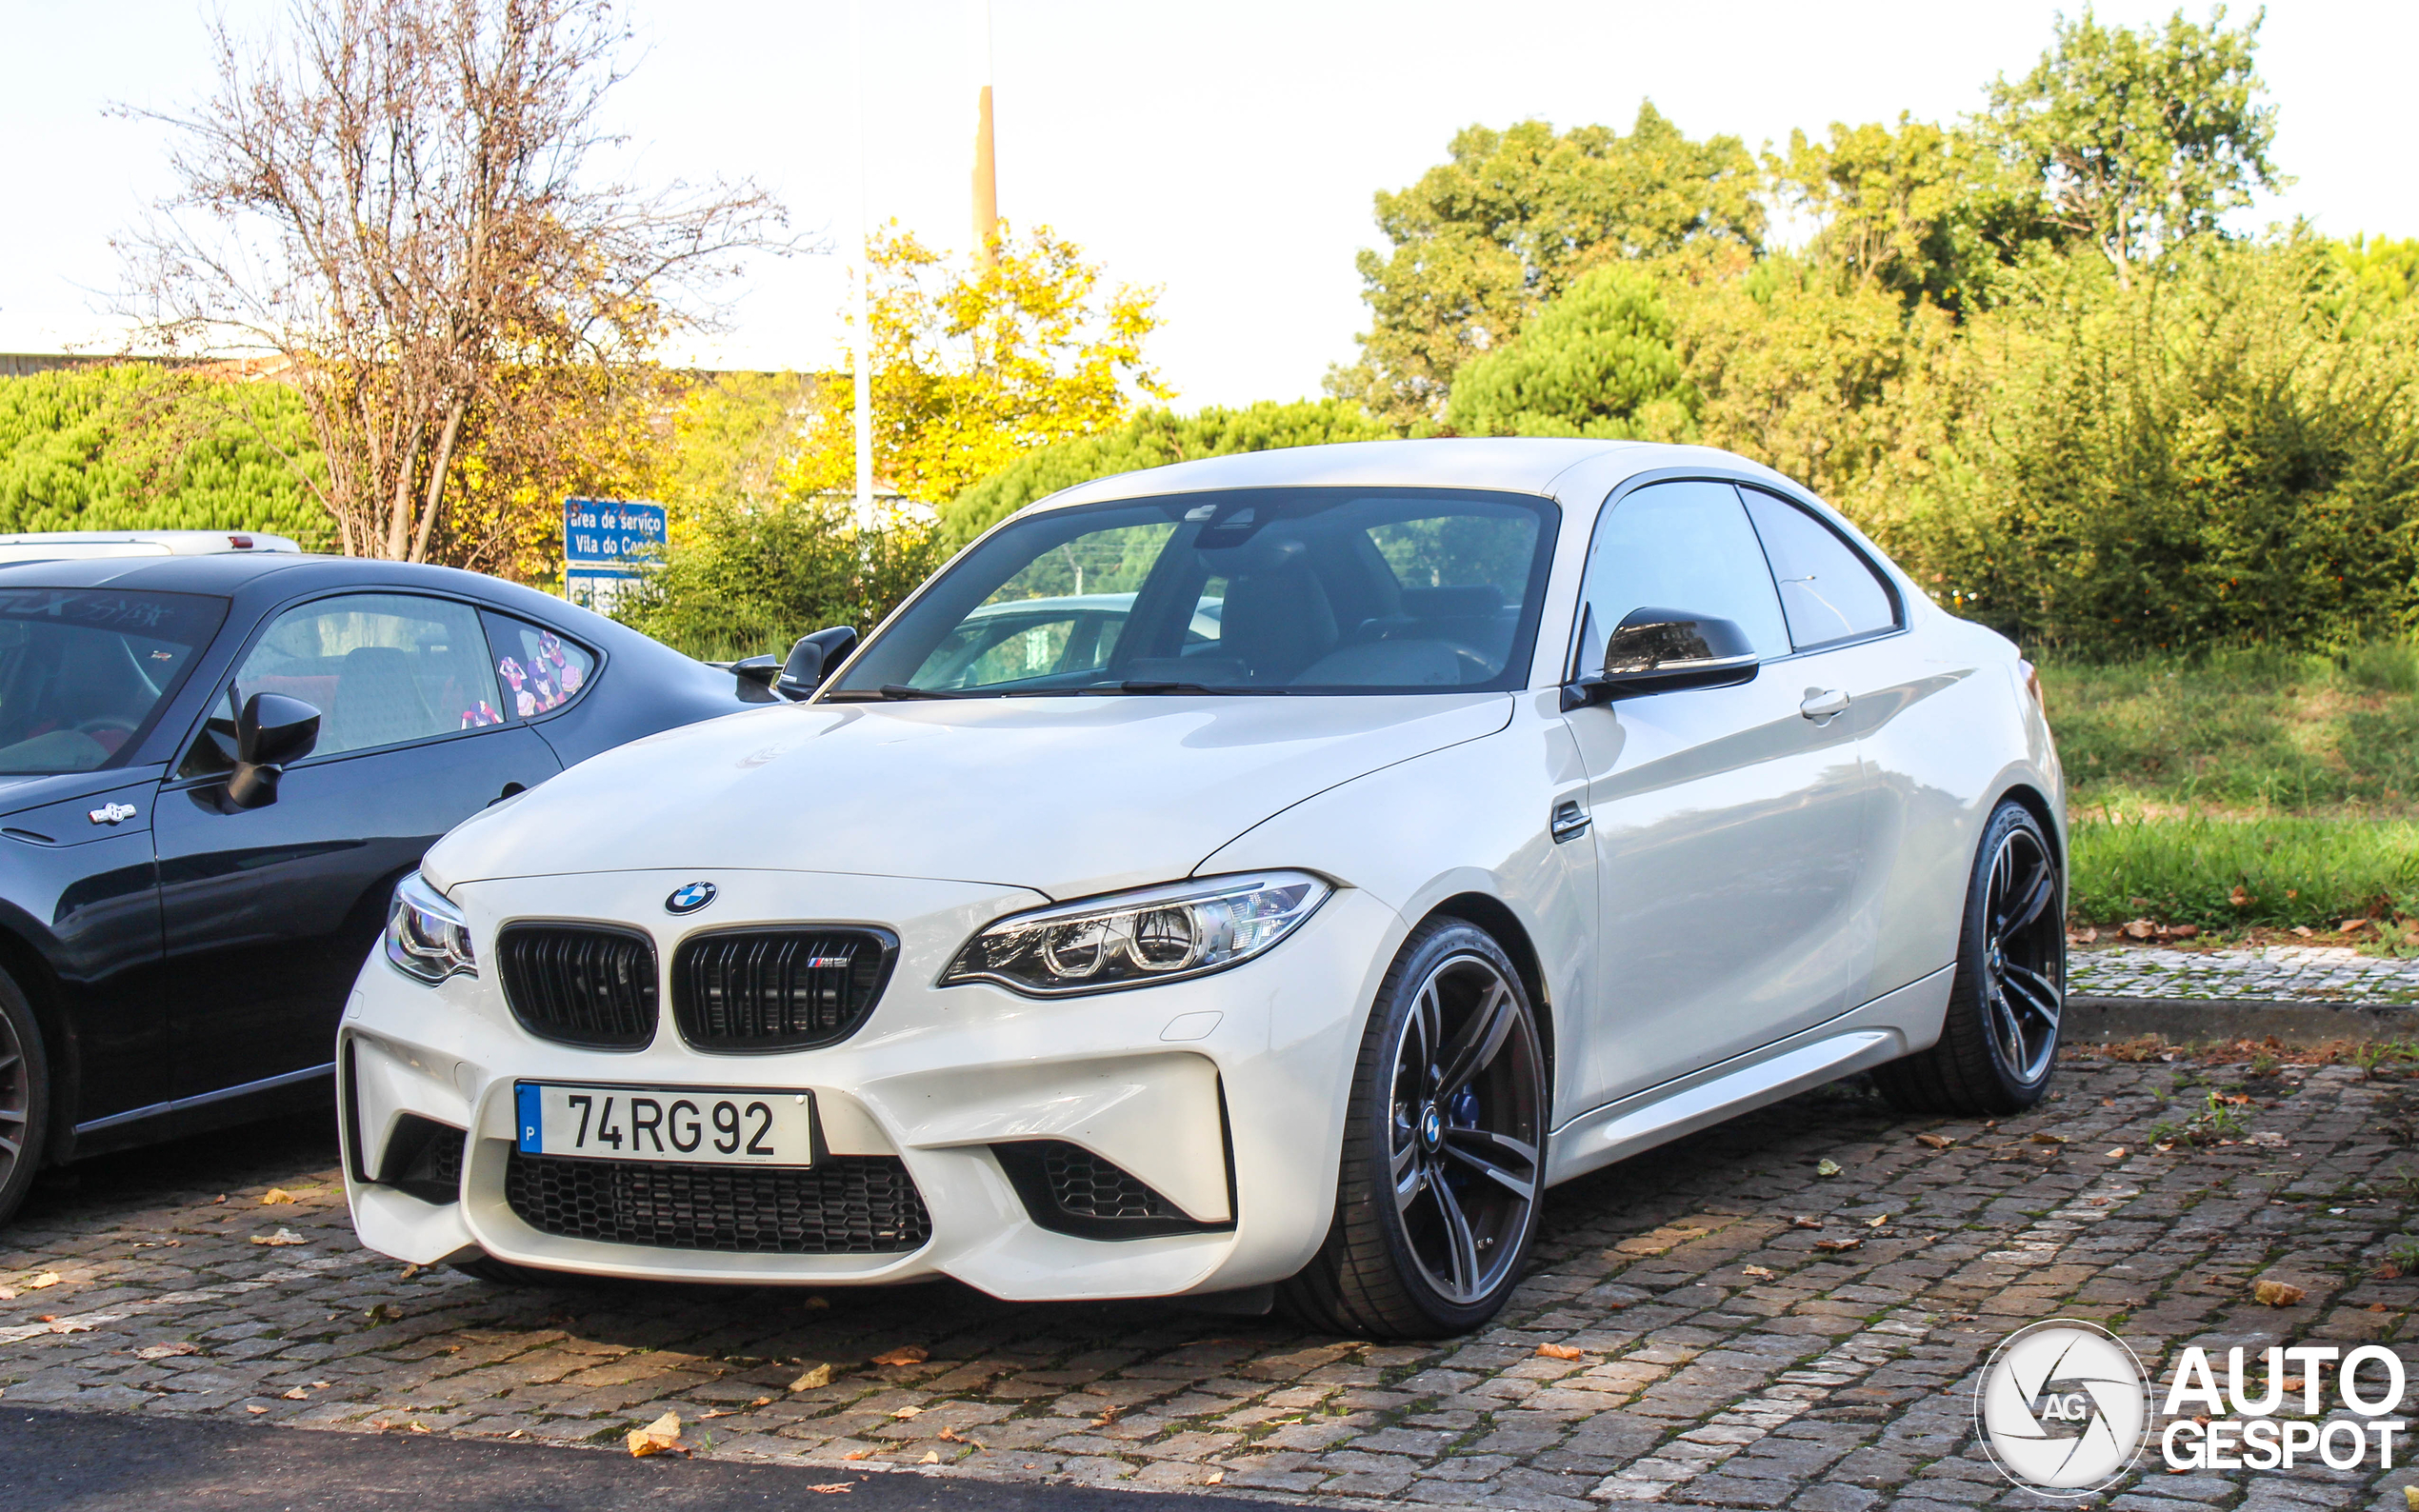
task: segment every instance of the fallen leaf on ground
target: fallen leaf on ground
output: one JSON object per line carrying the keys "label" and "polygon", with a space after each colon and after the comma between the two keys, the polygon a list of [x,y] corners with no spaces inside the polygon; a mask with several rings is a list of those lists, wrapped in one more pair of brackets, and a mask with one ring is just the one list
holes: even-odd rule
{"label": "fallen leaf on ground", "polygon": [[93,1331],[92,1324],[64,1320],[50,1323],[50,1331],[55,1334],[65,1334]]}
{"label": "fallen leaf on ground", "polygon": [[2152,921],[2146,919],[2136,919],[2122,925],[2119,932],[2126,937],[2138,941],[2151,940],[2156,932],[2156,927]]}
{"label": "fallen leaf on ground", "polygon": [[2297,925],[2291,927],[2290,932],[2298,937],[2306,939],[2313,937],[2315,932],[2306,925]]}
{"label": "fallen leaf on ground", "polygon": [[2342,921],[2338,926],[2339,932],[2349,934],[2363,930],[2368,927],[2369,921],[2365,918],[2355,918]]}
{"label": "fallen leaf on ground", "polygon": [[414,1264],[408,1264],[403,1267],[399,1278],[404,1281],[410,1281],[430,1268],[424,1265]]}
{"label": "fallen leaf on ground", "polygon": [[1842,1167],[1834,1161],[1829,1158],[1823,1158],[1817,1164],[1815,1170],[1818,1177],[1835,1177],[1842,1174]]}
{"label": "fallen leaf on ground", "polygon": [[1542,1357],[1567,1361],[1584,1358],[1584,1351],[1578,1348],[1557,1343],[1549,1343],[1538,1345],[1535,1353]]}
{"label": "fallen leaf on ground", "polygon": [[952,1427],[945,1426],[937,1436],[940,1441],[953,1442],[970,1442],[961,1438]]}
{"label": "fallen leaf on ground", "polygon": [[1931,1133],[1925,1133],[1914,1136],[1917,1142],[1935,1150],[1945,1150],[1950,1148],[1956,1143],[1953,1138]]}
{"label": "fallen leaf on ground", "polygon": [[269,1412],[270,1408],[264,1405],[256,1404],[247,1404],[245,1409],[249,1414],[261,1415]]}
{"label": "fallen leaf on ground", "polygon": [[929,1352],[921,1345],[908,1344],[889,1351],[871,1358],[870,1363],[882,1365],[905,1365],[923,1363],[929,1359]]}
{"label": "fallen leaf on ground", "polygon": [[824,1494],[832,1494],[852,1492],[854,1483],[845,1482],[811,1483],[807,1489],[812,1492]]}
{"label": "fallen leaf on ground", "polygon": [[828,1385],[832,1378],[832,1366],[828,1363],[819,1363],[805,1372],[790,1383],[788,1389],[793,1392],[816,1389]]}
{"label": "fallen leaf on ground", "polygon": [[1798,1215],[1790,1219],[1790,1226],[1795,1229],[1819,1230],[1824,1227],[1823,1222],[1808,1216]]}
{"label": "fallen leaf on ground", "polygon": [[136,1358],[148,1361],[196,1354],[199,1350],[197,1345],[187,1342],[175,1342],[146,1346],[135,1351]]}
{"label": "fallen leaf on ground", "polygon": [[1878,1228],[1887,1224],[1890,1220],[1891,1215],[1883,1213],[1864,1222],[1866,1227]]}
{"label": "fallen leaf on ground", "polygon": [[317,1390],[330,1388],[330,1383],[325,1381],[315,1381],[309,1383],[311,1389]]}
{"label": "fallen leaf on ground", "polygon": [[2419,1485],[2407,1485],[2403,1488],[2406,1499],[2406,1506],[2412,1512],[2419,1512]]}
{"label": "fallen leaf on ground", "polygon": [[701,1414],[701,1421],[716,1419],[721,1417],[736,1415],[736,1409],[711,1409]]}
{"label": "fallen leaf on ground", "polygon": [[2237,885],[2230,889],[2229,901],[2231,905],[2238,907],[2249,905],[2255,899],[2241,885]]}
{"label": "fallen leaf on ground", "polygon": [[2308,1296],[2305,1288],[2286,1283],[2270,1280],[2262,1280],[2255,1284],[2254,1297],[2257,1302],[2272,1307],[2288,1307],[2299,1304]]}
{"label": "fallen leaf on ground", "polygon": [[2116,1146],[2109,1149],[2107,1153],[2107,1159],[2124,1159],[2129,1152],[2126,1146]]}
{"label": "fallen leaf on ground", "polygon": [[1743,1274],[1755,1280],[1770,1280],[1776,1278],[1777,1273],[1771,1269],[1758,1265],[1748,1265],[1743,1267]]}
{"label": "fallen leaf on ground", "polygon": [[2197,925],[2186,924],[2172,926],[2170,933],[2173,939],[2184,940],[2196,938],[2200,931]]}
{"label": "fallen leaf on ground", "polygon": [[273,1186],[263,1194],[259,1201],[262,1205],[293,1204],[299,1200],[291,1193],[280,1187]]}
{"label": "fallen leaf on ground", "polygon": [[310,1400],[309,1392],[300,1386],[295,1386],[280,1394],[285,1400],[305,1401]]}
{"label": "fallen leaf on ground", "polygon": [[2030,1135],[2031,1143],[2048,1145],[2059,1145],[2068,1143],[2067,1137],[2045,1131],[2036,1131]]}
{"label": "fallen leaf on ground", "polygon": [[912,1405],[907,1405],[895,1410],[890,1414],[894,1419],[907,1420],[920,1415],[925,1409]]}
{"label": "fallen leaf on ground", "polygon": [[870,1456],[873,1451],[870,1449],[861,1449],[845,1453],[842,1458],[847,1461],[860,1461]]}
{"label": "fallen leaf on ground", "polygon": [[928,1450],[917,1462],[922,1463],[938,1463],[941,1458],[936,1451]]}
{"label": "fallen leaf on ground", "polygon": [[2391,1261],[2387,1261],[2376,1267],[2371,1273],[2373,1280],[2389,1281],[2401,1279],[2403,1271],[2400,1265]]}
{"label": "fallen leaf on ground", "polygon": [[681,1441],[682,1423],[677,1412],[668,1412],[645,1427],[630,1430],[625,1439],[631,1457],[642,1457],[670,1452],[686,1452]]}
{"label": "fallen leaf on ground", "polygon": [[1819,1239],[1813,1246],[1818,1250],[1829,1252],[1843,1252],[1860,1248],[1863,1241],[1857,1238]]}
{"label": "fallen leaf on ground", "polygon": [[2078,929],[2069,929],[2068,937],[2071,944],[2087,945],[2095,943],[2099,935],[2098,928],[2091,926],[2088,926]]}
{"label": "fallen leaf on ground", "polygon": [[306,1245],[310,1242],[288,1228],[281,1227],[271,1234],[251,1236],[250,1243],[255,1245],[273,1246]]}
{"label": "fallen leaf on ground", "polygon": [[432,1432],[424,1422],[415,1420],[409,1424],[410,1431],[418,1434],[426,1434]]}
{"label": "fallen leaf on ground", "polygon": [[228,1195],[223,1193],[214,1198],[210,1205],[225,1204],[228,1201]]}
{"label": "fallen leaf on ground", "polygon": [[17,1290],[10,1287],[0,1286],[0,1302],[15,1300],[19,1294]]}
{"label": "fallen leaf on ground", "polygon": [[1204,1484],[1219,1484],[1223,1482],[1224,1476],[1222,1471],[1214,1471],[1205,1478]]}
{"label": "fallen leaf on ground", "polygon": [[752,1398],[748,1404],[751,1408],[764,1406],[770,1404],[773,1399],[770,1397]]}
{"label": "fallen leaf on ground", "polygon": [[61,1283],[63,1279],[59,1273],[52,1271],[47,1271],[37,1275],[24,1283],[24,1289],[30,1290],[42,1289]]}

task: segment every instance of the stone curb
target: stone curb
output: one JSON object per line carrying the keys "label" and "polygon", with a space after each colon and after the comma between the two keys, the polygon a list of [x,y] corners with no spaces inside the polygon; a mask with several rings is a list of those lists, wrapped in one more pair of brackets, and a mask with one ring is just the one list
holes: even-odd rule
{"label": "stone curb", "polygon": [[2273,1037],[2288,1044],[2312,1045],[2333,1041],[2382,1039],[2419,1034],[2419,1005],[2369,1003],[2299,1003],[2247,999],[2129,998],[2077,994],[2066,1000],[2062,1038],[2066,1043],[2107,1044],[2155,1034],[2174,1044]]}

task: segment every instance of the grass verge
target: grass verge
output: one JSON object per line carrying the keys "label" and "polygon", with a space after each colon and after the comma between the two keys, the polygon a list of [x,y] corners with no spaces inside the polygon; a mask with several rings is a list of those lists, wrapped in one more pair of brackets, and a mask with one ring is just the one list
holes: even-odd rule
{"label": "grass verge", "polygon": [[2331,929],[2347,919],[2385,920],[2419,912],[2419,823],[2406,820],[2351,820],[2289,817],[2232,819],[2189,814],[2182,817],[2083,817],[2071,827],[2070,912],[2076,919],[2097,923],[2144,916],[2220,931],[2257,925]]}

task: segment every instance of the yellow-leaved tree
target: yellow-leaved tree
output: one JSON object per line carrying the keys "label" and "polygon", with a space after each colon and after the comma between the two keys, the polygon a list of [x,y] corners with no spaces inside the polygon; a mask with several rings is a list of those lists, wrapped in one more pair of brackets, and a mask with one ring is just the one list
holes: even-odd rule
{"label": "yellow-leaved tree", "polygon": [[[1047,226],[1018,235],[1004,221],[993,237],[989,267],[937,253],[894,223],[877,231],[869,246],[874,469],[880,490],[935,507],[1036,448],[1110,430],[1124,421],[1137,396],[1170,397],[1144,358],[1143,342],[1159,325],[1157,288],[1106,284],[1101,269]],[[853,488],[852,372],[828,373],[817,387],[815,422],[789,480],[799,492],[845,491]]]}

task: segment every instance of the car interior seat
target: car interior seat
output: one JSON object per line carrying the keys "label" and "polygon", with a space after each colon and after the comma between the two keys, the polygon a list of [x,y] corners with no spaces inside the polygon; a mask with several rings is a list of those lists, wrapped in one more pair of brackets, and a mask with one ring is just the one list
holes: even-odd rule
{"label": "car interior seat", "polygon": [[443,728],[432,719],[414,678],[410,653],[392,647],[360,647],[347,652],[340,666],[333,700],[318,748],[326,752],[357,749],[425,737]]}

